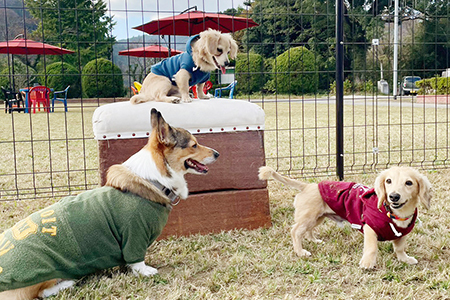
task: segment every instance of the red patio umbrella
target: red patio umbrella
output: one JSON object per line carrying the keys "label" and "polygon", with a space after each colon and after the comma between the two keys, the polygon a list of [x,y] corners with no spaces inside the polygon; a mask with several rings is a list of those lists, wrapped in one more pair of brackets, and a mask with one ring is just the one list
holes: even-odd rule
{"label": "red patio umbrella", "polygon": [[196,10],[177,15],[156,20],[150,22],[133,28],[147,33],[151,35],[172,35],[191,36],[199,33],[209,28],[218,30],[224,33],[229,33],[260,25],[251,19],[215,13],[208,13]]}
{"label": "red patio umbrella", "polygon": [[[17,54],[22,55],[60,55],[74,53],[74,51],[55,46],[48,44],[26,39],[15,38],[14,40],[0,42],[0,53],[11,54],[12,60],[12,89],[15,90],[14,73],[14,66],[13,55]],[[24,111],[27,112],[27,107]]]}
{"label": "red patio umbrella", "polygon": [[66,49],[35,41],[27,39],[13,39],[15,40],[0,42],[0,53],[12,54],[35,55],[61,55],[65,54],[74,53],[73,51]]}
{"label": "red patio umbrella", "polygon": [[[119,51],[119,55],[131,56],[140,57],[146,57],[165,58],[169,57],[169,49],[163,46],[153,45],[150,46],[137,48],[136,48],[128,50]],[[175,55],[181,53],[183,52],[174,49],[171,49],[171,55]]]}

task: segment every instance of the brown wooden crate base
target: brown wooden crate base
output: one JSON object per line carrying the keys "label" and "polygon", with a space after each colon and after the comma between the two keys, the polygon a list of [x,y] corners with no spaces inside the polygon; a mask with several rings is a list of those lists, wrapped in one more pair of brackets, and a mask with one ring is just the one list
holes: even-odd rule
{"label": "brown wooden crate base", "polygon": [[266,228],[271,226],[268,190],[264,189],[239,190],[204,193],[190,195],[187,200],[180,202],[170,213],[168,222],[161,235],[160,239],[170,236],[186,236],[198,233],[202,234],[217,233],[234,229],[254,229],[262,227]]}

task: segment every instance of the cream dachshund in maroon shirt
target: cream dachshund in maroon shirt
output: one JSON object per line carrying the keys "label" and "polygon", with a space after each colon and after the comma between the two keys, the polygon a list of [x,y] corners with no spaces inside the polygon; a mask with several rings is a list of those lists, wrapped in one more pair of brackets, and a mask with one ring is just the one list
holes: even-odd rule
{"label": "cream dachshund in maroon shirt", "polygon": [[266,180],[272,177],[276,180],[301,191],[295,198],[295,223],[291,231],[292,238],[295,252],[302,257],[308,256],[312,254],[301,246],[304,237],[320,242],[313,237],[312,230],[327,217],[339,222],[348,220],[352,227],[361,231],[364,235],[364,246],[363,255],[359,266],[363,268],[375,268],[378,249],[377,241],[392,240],[397,257],[400,261],[410,264],[417,264],[417,260],[413,257],[407,255],[405,251],[406,245],[406,235],[413,229],[418,213],[417,208],[420,201],[427,210],[430,206],[431,192],[431,185],[427,178],[414,169],[407,167],[394,167],[380,173],[375,182],[375,187],[371,188],[352,182],[340,182],[324,181],[317,184],[309,184],[287,178],[282,176],[269,167],[261,167],[259,171],[259,179]]}

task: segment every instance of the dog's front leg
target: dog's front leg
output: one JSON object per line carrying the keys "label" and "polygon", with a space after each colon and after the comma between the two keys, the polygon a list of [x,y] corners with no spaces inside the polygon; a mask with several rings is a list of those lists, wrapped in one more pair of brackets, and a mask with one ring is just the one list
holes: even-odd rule
{"label": "dog's front leg", "polygon": [[62,280],[54,285],[54,286],[48,288],[42,291],[39,296],[43,298],[49,297],[55,295],[56,295],[61,291],[66,289],[71,288],[75,285],[75,281],[71,280]]}
{"label": "dog's front leg", "polygon": [[203,88],[204,90],[204,87],[205,83],[201,83],[197,85],[197,91],[199,100],[200,99],[210,99],[211,96],[209,94],[205,94]]}
{"label": "dog's front leg", "polygon": [[408,264],[417,264],[418,262],[415,258],[407,255],[405,251],[406,247],[406,235],[402,237],[393,241],[394,251],[396,254],[399,261],[404,262]]}
{"label": "dog's front leg", "polygon": [[135,276],[140,276],[140,275],[148,277],[148,276],[152,276],[158,274],[158,273],[157,269],[154,268],[146,265],[144,261],[141,262],[132,264],[129,264],[129,266]]}
{"label": "dog's front leg", "polygon": [[361,268],[370,269],[374,268],[376,264],[376,259],[378,250],[378,246],[377,244],[378,240],[376,232],[369,226],[366,223],[363,228],[364,236],[364,246],[363,255],[360,262],[360,266]]}
{"label": "dog's front leg", "polygon": [[184,69],[180,69],[174,76],[175,81],[181,96],[181,102],[183,102],[187,103],[192,102],[192,99],[189,94],[189,80],[191,76],[189,72]]}

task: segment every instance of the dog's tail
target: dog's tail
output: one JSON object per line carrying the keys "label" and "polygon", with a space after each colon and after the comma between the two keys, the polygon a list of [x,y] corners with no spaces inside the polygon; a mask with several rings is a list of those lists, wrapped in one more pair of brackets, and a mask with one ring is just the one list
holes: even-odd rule
{"label": "dog's tail", "polygon": [[137,104],[147,102],[151,100],[148,99],[142,94],[137,94],[135,95],[130,98],[130,102],[133,104]]}
{"label": "dog's tail", "polygon": [[264,166],[259,168],[259,179],[262,180],[267,180],[272,177],[273,178],[278,181],[284,184],[297,189],[301,191],[302,190],[307,186],[307,184],[303,182],[291,179],[287,177],[281,175],[274,170],[270,167],[266,166]]}

